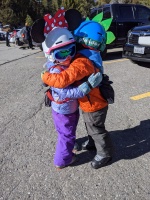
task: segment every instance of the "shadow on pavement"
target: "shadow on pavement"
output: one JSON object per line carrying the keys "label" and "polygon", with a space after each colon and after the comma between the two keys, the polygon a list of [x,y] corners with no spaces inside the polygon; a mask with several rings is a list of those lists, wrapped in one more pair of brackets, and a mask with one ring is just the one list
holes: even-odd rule
{"label": "shadow on pavement", "polygon": [[[143,155],[146,153],[148,153],[150,150],[150,120],[144,120],[146,121],[141,121],[139,126],[133,127],[135,128],[131,128],[124,130],[119,130],[110,132],[114,148],[114,154],[113,159],[110,164],[111,164],[120,160],[125,159],[133,159]],[[79,165],[90,162],[92,160],[96,153],[95,151],[83,151],[80,153],[79,151],[78,154],[79,161],[73,165]],[[76,140],[79,145],[81,146],[82,142],[83,142],[88,138],[86,137],[82,138],[80,138]]]}
{"label": "shadow on pavement", "polygon": [[82,137],[84,138],[80,138],[76,139],[76,141],[78,144],[80,148],[77,154],[78,158],[78,161],[73,164],[73,166],[81,165],[85,163],[88,163],[92,160],[96,153],[94,150],[90,151],[83,151],[81,148],[82,143],[86,141],[88,138],[86,137]]}
{"label": "shadow on pavement", "polygon": [[110,132],[113,142],[115,148],[115,152],[113,162],[115,162],[122,159],[133,159],[145,154],[146,152],[147,154],[150,150],[150,120],[140,121],[140,125],[130,129],[116,131]]}
{"label": "shadow on pavement", "polygon": [[122,51],[119,50],[119,51],[112,52],[108,52],[106,55],[106,57],[102,60],[105,61],[114,60],[118,59],[122,59]]}
{"label": "shadow on pavement", "polygon": [[150,70],[150,63],[148,62],[138,62],[133,64],[136,64],[141,67],[149,68]]}

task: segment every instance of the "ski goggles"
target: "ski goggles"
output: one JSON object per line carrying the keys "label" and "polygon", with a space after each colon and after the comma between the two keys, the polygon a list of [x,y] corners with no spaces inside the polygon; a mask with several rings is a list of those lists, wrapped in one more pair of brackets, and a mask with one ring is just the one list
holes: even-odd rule
{"label": "ski goggles", "polygon": [[74,56],[76,52],[76,48],[75,44],[71,44],[69,45],[68,45],[64,47],[54,50],[53,51],[52,55],[54,60],[62,62],[66,60],[68,56],[74,57]]}

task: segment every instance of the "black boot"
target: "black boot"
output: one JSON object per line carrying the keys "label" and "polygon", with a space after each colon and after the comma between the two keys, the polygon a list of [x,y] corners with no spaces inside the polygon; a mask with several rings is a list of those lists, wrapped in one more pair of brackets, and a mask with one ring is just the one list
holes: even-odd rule
{"label": "black boot", "polygon": [[96,150],[95,144],[90,144],[89,140],[88,140],[83,143],[82,144],[82,150]]}
{"label": "black boot", "polygon": [[110,161],[112,160],[112,157],[111,156],[105,157],[99,156],[101,155],[96,155],[92,161],[91,164],[92,168],[96,169],[100,168],[104,166]]}
{"label": "black boot", "polygon": [[75,153],[78,151],[79,151],[80,148],[77,142],[76,141],[72,152]]}

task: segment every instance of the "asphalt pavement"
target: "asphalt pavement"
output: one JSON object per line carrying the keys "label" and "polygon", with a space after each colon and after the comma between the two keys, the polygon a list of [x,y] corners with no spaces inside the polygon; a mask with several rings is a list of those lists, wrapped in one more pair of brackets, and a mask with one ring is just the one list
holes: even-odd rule
{"label": "asphalt pavement", "polygon": [[[57,172],[53,164],[53,159],[57,135],[53,123],[51,115],[51,108],[44,107],[44,93],[46,89],[42,86],[40,76],[45,60],[43,53],[37,47],[33,50],[29,49],[23,50],[16,46],[6,47],[4,42],[0,42],[0,126],[0,200],[150,200],[150,103],[149,98],[144,98],[138,101],[132,101],[130,97],[140,93],[148,92],[150,87],[150,69],[133,64],[129,61],[121,58],[121,53],[115,53],[115,56],[105,60],[104,64],[105,72],[111,76],[116,93],[115,103],[110,105],[106,122],[106,129],[110,132],[115,151],[113,159],[109,165],[97,170],[92,169],[90,163],[95,154],[94,150],[90,152],[81,150],[77,153],[79,160],[75,165],[63,169]],[[86,132],[81,114],[77,130],[77,142],[81,145],[82,142],[86,140]]]}
{"label": "asphalt pavement", "polygon": [[10,43],[10,47],[8,47],[5,45],[5,41],[0,41],[0,56],[1,54],[0,60],[0,64],[3,64],[8,63],[15,60],[20,59],[23,57],[26,57],[30,55],[41,51],[39,48],[40,47],[35,47],[35,49],[31,50],[33,49],[23,48],[12,43]]}

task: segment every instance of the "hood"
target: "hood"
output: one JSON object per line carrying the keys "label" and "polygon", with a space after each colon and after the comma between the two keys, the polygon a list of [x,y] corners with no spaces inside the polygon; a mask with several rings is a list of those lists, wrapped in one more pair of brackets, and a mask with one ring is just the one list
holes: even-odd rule
{"label": "hood", "polygon": [[88,58],[93,62],[94,62],[95,66],[100,70],[100,72],[104,73],[104,71],[102,63],[102,59],[99,51],[92,50],[88,49],[85,49],[78,51],[83,55]]}
{"label": "hood", "polygon": [[150,23],[149,25],[137,26],[132,29],[132,31],[139,31],[150,32]]}

